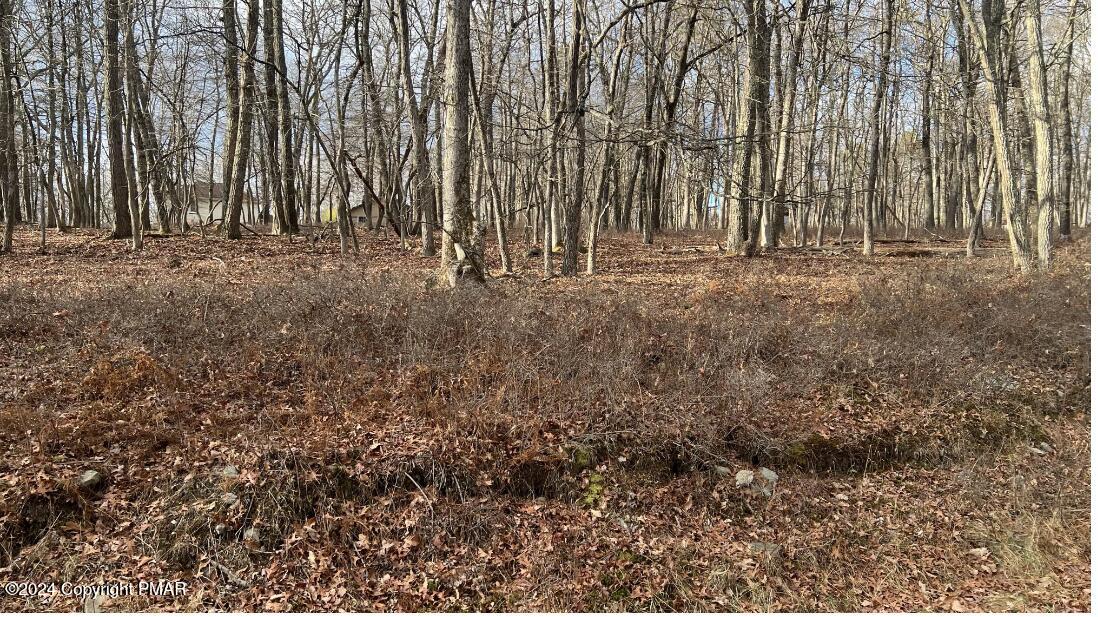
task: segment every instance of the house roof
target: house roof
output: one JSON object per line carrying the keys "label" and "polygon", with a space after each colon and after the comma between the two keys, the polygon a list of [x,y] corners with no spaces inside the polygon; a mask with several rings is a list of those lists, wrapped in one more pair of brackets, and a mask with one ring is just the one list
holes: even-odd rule
{"label": "house roof", "polygon": [[217,183],[195,182],[192,187],[194,191],[195,196],[200,199],[221,199],[223,195],[223,183]]}

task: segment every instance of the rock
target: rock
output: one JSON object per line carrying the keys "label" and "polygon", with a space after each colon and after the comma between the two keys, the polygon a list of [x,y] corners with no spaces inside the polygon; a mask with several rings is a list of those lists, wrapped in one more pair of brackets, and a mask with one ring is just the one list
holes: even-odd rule
{"label": "rock", "polygon": [[224,506],[229,507],[233,506],[239,501],[239,497],[236,494],[229,492],[223,494],[221,498],[221,502]]}
{"label": "rock", "polygon": [[1055,450],[1049,443],[1045,442],[1041,442],[1037,447],[1046,453],[1051,453]]}
{"label": "rock", "polygon": [[90,469],[82,472],[78,478],[77,485],[83,490],[89,492],[96,492],[103,487],[105,480],[104,476],[97,470]]}
{"label": "rock", "polygon": [[775,484],[778,479],[778,474],[772,470],[768,468],[764,467],[760,467],[758,471],[764,480],[771,484]]}
{"label": "rock", "polygon": [[96,594],[92,594],[85,596],[83,604],[83,612],[88,613],[98,613],[102,612],[101,607],[107,598],[107,596],[103,596]]}
{"label": "rock", "polygon": [[767,542],[751,542],[747,545],[751,551],[773,557],[779,556],[782,551],[781,545]]}
{"label": "rock", "polygon": [[247,587],[248,583],[243,579],[238,576],[230,569],[226,566],[216,561],[211,561],[205,568],[205,575],[210,578],[223,578],[226,582],[239,587]]}
{"label": "rock", "polygon": [[1008,391],[1013,391],[1017,389],[1019,385],[1019,382],[1009,375],[1003,374],[992,374],[985,377],[985,383],[993,388]]}
{"label": "rock", "polygon": [[723,466],[717,465],[713,469],[716,474],[720,477],[728,477],[732,475],[731,469]]}
{"label": "rock", "polygon": [[737,472],[735,478],[737,488],[751,485],[754,480],[754,473],[749,470],[742,470]]}
{"label": "rock", "polygon": [[234,479],[239,478],[240,474],[239,469],[235,466],[230,464],[225,466],[220,473],[223,478],[230,479]]}
{"label": "rock", "polygon": [[979,547],[968,550],[968,555],[977,560],[982,560],[987,558],[990,554],[990,550],[984,547]]}

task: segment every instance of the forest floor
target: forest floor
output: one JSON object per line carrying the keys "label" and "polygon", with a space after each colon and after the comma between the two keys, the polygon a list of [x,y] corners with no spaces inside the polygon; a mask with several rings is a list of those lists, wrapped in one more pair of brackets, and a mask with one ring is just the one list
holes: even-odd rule
{"label": "forest floor", "polygon": [[[1001,241],[966,260],[962,241],[882,242],[871,260],[854,248],[784,249],[749,260],[723,257],[706,234],[667,233],[645,248],[631,235],[602,239],[597,277],[541,280],[541,260],[513,247],[516,274],[452,292],[424,285],[438,261],[400,250],[395,239],[360,233],[361,255],[340,259],[334,240],[151,238],[140,255],[101,232],[49,233],[47,254],[37,254],[34,232],[20,229],[14,254],[0,260],[0,580],[58,584],[58,590],[0,595],[0,610],[402,610],[1089,611],[1090,605],[1090,241],[1059,246],[1051,274],[1015,275]],[[182,595],[79,598],[61,592],[61,585],[162,580],[186,581]]]}

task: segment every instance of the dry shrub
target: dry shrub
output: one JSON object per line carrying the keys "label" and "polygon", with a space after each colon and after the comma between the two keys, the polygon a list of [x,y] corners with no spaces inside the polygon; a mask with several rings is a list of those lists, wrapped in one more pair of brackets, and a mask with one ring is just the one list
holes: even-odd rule
{"label": "dry shrub", "polygon": [[50,530],[75,519],[94,520],[96,513],[87,500],[71,485],[57,485],[47,490],[36,490],[28,492],[16,501],[0,504],[0,567],[7,566],[22,547],[32,545],[47,535]]}
{"label": "dry shrub", "polygon": [[145,390],[176,390],[183,386],[176,376],[153,357],[145,353],[139,353],[132,357],[126,357],[98,360],[81,383],[82,394],[87,398],[103,400],[126,400]]}
{"label": "dry shrub", "polygon": [[[959,262],[954,266],[919,270],[889,278],[861,278],[857,299],[842,313],[817,314],[763,288],[754,294],[705,294],[686,315],[664,311],[637,292],[610,299],[574,293],[534,301],[508,288],[427,291],[410,276],[381,276],[343,269],[272,286],[234,288],[206,280],[154,282],[144,286],[36,296],[12,284],[0,291],[0,300],[14,308],[0,327],[8,336],[50,332],[50,338],[79,340],[90,353],[64,359],[86,373],[82,388],[99,399],[122,399],[203,390],[239,402],[239,415],[226,415],[224,422],[259,422],[272,401],[309,412],[275,419],[293,424],[313,416],[403,412],[501,451],[491,464],[497,476],[530,474],[505,460],[525,451],[550,476],[569,458],[549,433],[606,458],[628,453],[631,463],[655,461],[676,473],[734,456],[809,443],[813,410],[850,410],[849,440],[829,443],[837,467],[853,463],[871,447],[883,460],[907,458],[926,444],[904,442],[895,436],[924,430],[931,422],[950,427],[949,415],[998,406],[1024,415],[1084,409],[1089,368],[1089,306],[1084,283],[1066,272],[1028,278],[992,275]],[[1037,379],[1041,387],[1012,389],[1002,384]],[[984,430],[996,420],[977,415],[972,431]],[[862,426],[855,419],[867,413],[882,419]],[[726,439],[734,431],[750,436],[747,444]],[[912,409],[934,410],[913,422],[908,414]],[[539,479],[521,480],[538,494]]]}

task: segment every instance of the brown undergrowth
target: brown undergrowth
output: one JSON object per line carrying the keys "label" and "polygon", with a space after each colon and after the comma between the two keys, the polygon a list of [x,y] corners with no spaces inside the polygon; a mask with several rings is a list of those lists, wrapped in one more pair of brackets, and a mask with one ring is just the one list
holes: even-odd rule
{"label": "brown undergrowth", "polygon": [[[196,608],[844,609],[1087,608],[1077,565],[1086,561],[1085,540],[1090,366],[1087,246],[1064,248],[1052,274],[1013,276],[1004,258],[988,254],[977,260],[906,255],[869,260],[797,250],[746,261],[697,252],[673,253],[610,238],[605,244],[604,275],[594,279],[538,281],[536,258],[486,288],[430,291],[423,286],[425,262],[381,248],[346,262],[322,251],[303,257],[273,240],[207,245],[226,267],[204,261],[194,242],[152,241],[145,259],[116,256],[111,279],[93,278],[109,251],[68,248],[38,272],[8,258],[0,300],[10,310],[0,316],[1,372],[9,387],[0,399],[0,432],[8,449],[1,476],[0,565],[13,578],[155,576],[191,580],[195,594],[150,605]],[[780,490],[771,498],[736,488],[727,471],[761,466],[778,470]],[[103,472],[110,484],[92,493],[73,486],[73,478],[88,467]],[[65,607],[64,600],[3,599],[6,607]],[[66,271],[72,285],[50,285],[67,260],[87,261],[87,270]],[[113,599],[116,606],[142,609],[152,599]],[[707,246],[706,237],[671,236],[677,243]],[[1071,564],[1056,555],[1068,541]]]}

